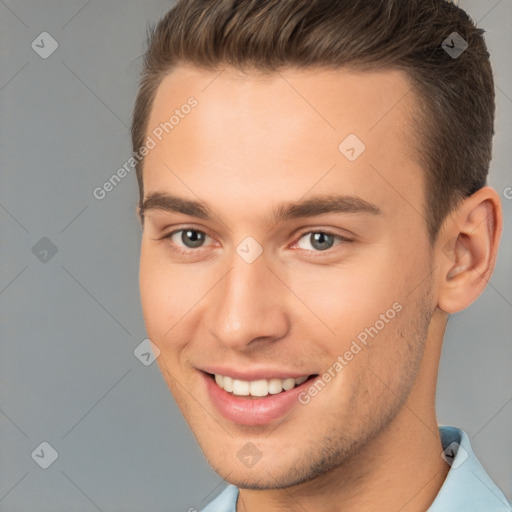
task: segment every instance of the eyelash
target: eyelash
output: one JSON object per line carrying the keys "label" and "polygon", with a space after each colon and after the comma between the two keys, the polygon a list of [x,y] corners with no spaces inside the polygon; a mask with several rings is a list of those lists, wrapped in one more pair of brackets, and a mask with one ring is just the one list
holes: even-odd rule
{"label": "eyelash", "polygon": [[[213,238],[206,232],[196,228],[190,227],[185,227],[174,231],[173,231],[162,237],[158,240],[167,240],[170,244],[172,250],[184,256],[193,256],[196,252],[205,247],[200,247],[196,249],[184,249],[177,247],[170,242],[171,237],[177,233],[189,230],[199,233],[208,237]],[[340,242],[352,242],[352,240],[327,229],[320,229],[318,230],[314,230],[304,231],[299,234],[294,245],[306,235],[316,233],[320,233],[332,236]],[[317,251],[306,250],[306,252],[312,253],[316,253],[320,255],[332,252],[336,246],[322,251],[315,250]]]}

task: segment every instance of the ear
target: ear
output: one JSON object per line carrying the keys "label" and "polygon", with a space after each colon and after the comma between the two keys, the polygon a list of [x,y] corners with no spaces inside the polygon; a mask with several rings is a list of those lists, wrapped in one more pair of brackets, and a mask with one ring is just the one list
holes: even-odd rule
{"label": "ear", "polygon": [[468,307],[480,295],[490,278],[495,266],[503,224],[501,204],[499,196],[492,188],[486,186],[464,200],[455,211],[447,217],[443,225],[436,243],[436,253],[439,266],[439,284],[438,305],[440,309],[448,313],[454,313]]}

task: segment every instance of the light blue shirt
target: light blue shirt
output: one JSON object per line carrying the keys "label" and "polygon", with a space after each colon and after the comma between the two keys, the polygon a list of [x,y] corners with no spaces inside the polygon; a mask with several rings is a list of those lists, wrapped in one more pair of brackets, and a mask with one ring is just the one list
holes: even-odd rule
{"label": "light blue shirt", "polygon": [[[503,494],[490,478],[476,457],[470,445],[469,439],[466,433],[458,428],[440,425],[439,429],[444,453],[444,458],[451,466],[446,478],[437,496],[427,512],[511,512],[512,508]],[[228,485],[221,494],[200,512],[236,512],[236,504],[239,491],[235,485]]]}

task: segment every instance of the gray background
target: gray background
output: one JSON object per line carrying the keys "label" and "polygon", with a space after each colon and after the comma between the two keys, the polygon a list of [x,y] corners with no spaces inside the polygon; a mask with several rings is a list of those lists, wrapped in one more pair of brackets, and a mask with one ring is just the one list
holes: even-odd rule
{"label": "gray background", "polygon": [[[130,157],[129,125],[148,24],[160,18],[171,5],[167,0],[84,0],[0,0],[0,323],[1,356],[0,361],[0,510],[5,512],[52,511],[186,511],[192,507],[200,509],[224,487],[222,480],[208,467],[155,365],[145,366],[132,353],[145,336],[138,292],[138,267],[140,228],[134,213],[137,199],[136,175],[132,172],[101,202],[91,195]],[[504,189],[512,185],[511,162],[512,77],[509,62],[512,45],[512,0],[467,0],[460,3],[485,28],[494,66],[497,91],[497,131],[490,183],[502,196],[506,222],[498,264],[490,285],[475,305],[450,318],[439,376],[438,407],[439,423],[460,426],[469,434],[475,451],[494,480],[512,500],[512,346],[511,339],[512,323],[512,200],[504,198]],[[31,453],[45,440],[58,451],[58,459],[45,471],[31,458]],[[42,59],[30,45],[45,30],[60,44],[50,58]],[[34,255],[31,248],[45,236],[57,247],[57,253],[44,262]]]}

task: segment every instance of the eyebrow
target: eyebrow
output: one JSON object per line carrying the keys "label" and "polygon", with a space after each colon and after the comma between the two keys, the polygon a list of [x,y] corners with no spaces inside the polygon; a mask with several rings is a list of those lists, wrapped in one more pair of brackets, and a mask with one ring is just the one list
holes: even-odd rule
{"label": "eyebrow", "polygon": [[[359,197],[342,195],[320,195],[308,199],[280,204],[273,209],[269,218],[265,219],[270,223],[276,224],[284,220],[321,215],[331,213],[382,215],[382,211],[375,205]],[[208,207],[198,201],[181,198],[164,192],[152,192],[145,199],[140,209],[139,214],[142,221],[147,210],[159,210],[183,214],[211,221],[216,217]]]}

